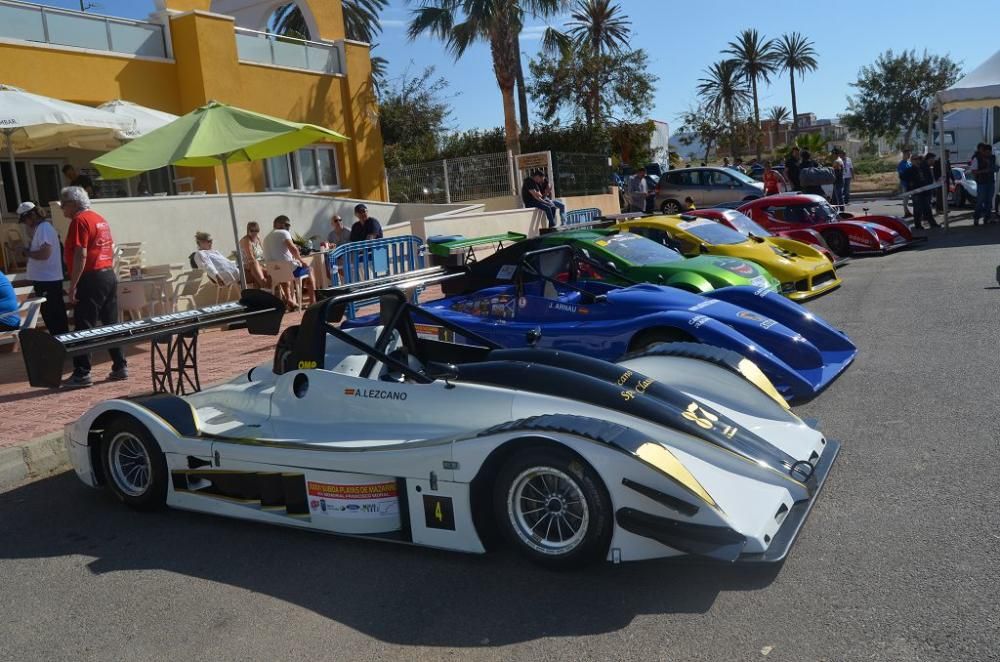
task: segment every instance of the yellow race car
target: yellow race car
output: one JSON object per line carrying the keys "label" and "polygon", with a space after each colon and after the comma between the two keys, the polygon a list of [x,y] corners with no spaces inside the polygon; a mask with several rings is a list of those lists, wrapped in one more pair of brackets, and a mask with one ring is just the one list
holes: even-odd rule
{"label": "yellow race car", "polygon": [[715,221],[690,215],[674,216],[648,216],[622,221],[619,227],[654,240],[675,249],[689,257],[704,254],[734,257],[754,262],[768,270],[781,283],[780,292],[791,300],[802,301],[814,298],[838,288],[842,283],[829,259],[815,248],[804,243],[780,237],[766,237],[746,236]]}

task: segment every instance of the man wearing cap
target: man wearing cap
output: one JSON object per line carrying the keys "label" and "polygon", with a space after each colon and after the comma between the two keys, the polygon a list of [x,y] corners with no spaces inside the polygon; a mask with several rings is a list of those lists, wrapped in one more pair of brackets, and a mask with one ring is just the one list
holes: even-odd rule
{"label": "man wearing cap", "polygon": [[[117,289],[118,282],[114,270],[114,244],[109,225],[105,219],[90,208],[91,202],[87,192],[82,187],[70,186],[61,190],[60,199],[63,214],[70,222],[65,243],[65,259],[70,271],[69,301],[74,307],[74,331],[81,331],[118,322]],[[92,382],[90,355],[82,354],[73,358],[74,372],[64,385],[72,387],[90,386]],[[120,348],[112,347],[109,351],[112,361],[111,380],[123,380],[128,377],[127,362]]]}
{"label": "man wearing cap", "polygon": [[31,240],[28,248],[25,252],[27,259],[27,276],[33,283],[35,296],[44,297],[45,301],[41,306],[41,315],[47,330],[53,335],[63,334],[69,330],[67,313],[64,300],[63,287],[64,271],[58,236],[52,224],[45,216],[41,208],[31,201],[25,201],[17,208],[19,222],[26,224],[31,234]]}
{"label": "man wearing cap", "polygon": [[378,220],[368,215],[367,206],[362,203],[355,206],[354,213],[357,220],[352,227],[350,233],[350,242],[378,239],[383,239],[383,233],[382,227]]}

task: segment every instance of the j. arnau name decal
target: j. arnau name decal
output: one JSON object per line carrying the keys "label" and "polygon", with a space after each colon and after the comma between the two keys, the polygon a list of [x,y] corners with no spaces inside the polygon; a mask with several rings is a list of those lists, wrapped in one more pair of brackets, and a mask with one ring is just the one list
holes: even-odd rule
{"label": "j. arnau name decal", "polygon": [[344,388],[344,396],[358,397],[371,399],[392,400],[406,401],[408,394],[405,392],[401,392],[376,389],[364,389]]}

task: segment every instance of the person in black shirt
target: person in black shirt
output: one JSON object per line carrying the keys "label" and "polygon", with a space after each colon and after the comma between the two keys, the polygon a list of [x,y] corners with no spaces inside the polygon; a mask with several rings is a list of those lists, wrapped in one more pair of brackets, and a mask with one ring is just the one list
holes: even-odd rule
{"label": "person in black shirt", "polygon": [[[907,191],[913,191],[933,182],[933,173],[930,165],[922,155],[914,154],[911,158],[912,167],[907,170],[904,174]],[[923,229],[922,222],[926,219],[930,227],[937,227],[931,208],[931,191],[924,191],[913,195],[913,229]]]}
{"label": "person in black shirt", "polygon": [[378,220],[368,215],[367,206],[363,203],[355,206],[354,213],[357,220],[353,225],[350,232],[350,242],[378,239],[383,239],[383,231],[381,225]]}
{"label": "person in black shirt", "polygon": [[62,172],[67,181],[69,186],[76,186],[84,189],[91,198],[95,197],[94,185],[92,179],[86,175],[78,174],[74,166],[67,164],[62,168]]}
{"label": "person in black shirt", "polygon": [[785,176],[791,184],[794,190],[801,190],[799,175],[801,165],[800,158],[800,151],[798,147],[793,147],[789,155],[785,161]]}
{"label": "person in black shirt", "polygon": [[544,195],[545,189],[543,188],[544,176],[541,171],[536,170],[529,177],[525,178],[522,185],[521,194],[523,204],[525,208],[536,208],[542,210],[546,217],[549,227],[555,227],[555,218],[556,208],[552,203],[545,200]]}

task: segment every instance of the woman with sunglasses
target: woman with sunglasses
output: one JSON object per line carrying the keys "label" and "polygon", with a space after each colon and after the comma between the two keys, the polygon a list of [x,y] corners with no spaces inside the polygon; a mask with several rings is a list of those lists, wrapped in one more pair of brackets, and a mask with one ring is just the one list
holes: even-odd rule
{"label": "woman with sunglasses", "polygon": [[247,233],[239,242],[240,252],[249,287],[265,289],[270,287],[264,264],[264,250],[262,241],[260,237],[260,228],[258,222],[252,221],[247,224]]}

